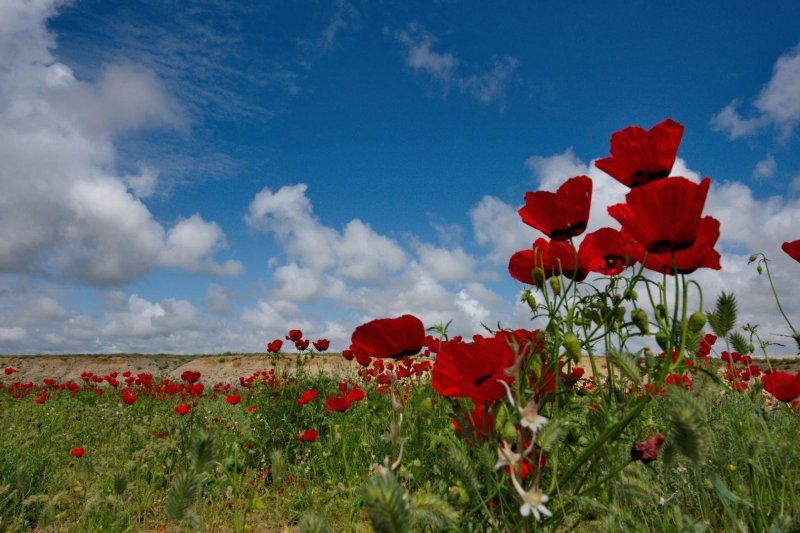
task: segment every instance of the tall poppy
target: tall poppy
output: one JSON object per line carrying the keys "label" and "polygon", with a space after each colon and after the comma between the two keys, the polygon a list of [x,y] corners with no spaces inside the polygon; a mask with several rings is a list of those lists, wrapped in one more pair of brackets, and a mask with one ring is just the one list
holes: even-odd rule
{"label": "tall poppy", "polygon": [[699,184],[694,183],[683,177],[674,177],[669,179],[655,181],[632,189],[626,196],[626,203],[608,207],[608,213],[620,223],[623,229],[649,252],[657,254],[687,249],[696,241],[702,213],[711,179],[706,178]]}
{"label": "tall poppy", "polygon": [[383,318],[370,321],[357,327],[352,334],[350,350],[355,353],[360,362],[370,357],[381,358],[401,358],[418,353],[423,345],[425,337],[425,331],[423,323],[416,317],[408,314],[395,318]]}
{"label": "tall poppy", "polygon": [[509,343],[505,332],[500,332],[495,337],[471,343],[457,342],[443,343],[437,355],[433,369],[432,386],[440,394],[448,397],[471,398],[475,404],[496,401],[505,394],[505,388],[499,381],[510,383],[513,379],[503,371],[515,364],[515,354]]}
{"label": "tall poppy", "polygon": [[674,252],[674,260],[671,252],[665,252],[660,254],[650,253],[645,257],[645,250],[637,243],[633,243],[630,248],[632,255],[636,261],[644,264],[645,268],[664,274],[672,275],[679,274],[689,274],[700,268],[721,269],[720,254],[713,248],[720,236],[720,222],[712,217],[703,217],[700,221],[696,241],[688,248]]}
{"label": "tall poppy", "polygon": [[541,231],[555,241],[565,241],[584,232],[587,226],[591,204],[592,182],[588,176],[576,176],[568,180],[558,188],[555,193],[545,191],[529,192],[525,193],[525,205],[517,211],[525,223]]}
{"label": "tall poppy", "polygon": [[800,240],[796,240],[789,242],[784,242],[782,245],[782,250],[791,257],[800,263]]}
{"label": "tall poppy", "polygon": [[675,161],[678,147],[680,143],[684,129],[682,125],[668,118],[647,131],[639,127],[632,126],[616,132],[611,137],[611,157],[597,160],[595,166],[613,177],[625,185],[632,188],[669,176]]}
{"label": "tall poppy", "polygon": [[283,343],[283,341],[279,339],[275,339],[267,344],[267,351],[271,353],[277,353],[281,350]]}

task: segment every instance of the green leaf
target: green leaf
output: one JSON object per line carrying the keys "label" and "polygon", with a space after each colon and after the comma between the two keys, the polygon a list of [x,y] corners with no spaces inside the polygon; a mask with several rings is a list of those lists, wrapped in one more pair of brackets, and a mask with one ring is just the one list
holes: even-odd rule
{"label": "green leaf", "polygon": [[727,293],[723,291],[717,299],[715,310],[708,314],[708,322],[712,330],[718,337],[727,338],[735,326],[737,315],[737,306],[736,299],[733,293]]}
{"label": "green leaf", "polygon": [[363,498],[373,527],[377,533],[404,533],[410,530],[410,517],[409,506],[404,496],[403,489],[390,471],[384,474],[376,475],[363,491]]}
{"label": "green leaf", "polygon": [[636,363],[636,358],[630,354],[621,352],[612,348],[607,355],[609,361],[621,371],[623,375],[629,379],[635,384],[641,383],[641,375],[638,367]]}
{"label": "green leaf", "polygon": [[167,497],[166,504],[166,514],[169,519],[179,522],[186,518],[187,512],[193,501],[199,486],[199,478],[192,471],[183,471],[178,474],[173,482]]}
{"label": "green leaf", "polygon": [[204,436],[196,436],[192,439],[191,446],[191,466],[197,474],[204,472],[210,467],[214,460],[215,456],[215,452],[214,447],[215,441],[214,437],[210,435]]}

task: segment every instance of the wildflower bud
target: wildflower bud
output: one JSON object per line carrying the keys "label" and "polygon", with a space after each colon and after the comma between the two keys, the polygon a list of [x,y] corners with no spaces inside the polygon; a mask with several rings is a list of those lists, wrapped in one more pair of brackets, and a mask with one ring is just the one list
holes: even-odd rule
{"label": "wildflower bud", "polygon": [[625,317],[626,310],[624,306],[619,306],[621,307],[616,308],[615,315],[615,319],[619,322],[623,322]]}
{"label": "wildflower bud", "polygon": [[655,334],[656,341],[660,348],[665,351],[667,350],[669,338],[669,334],[662,330]]}
{"label": "wildflower bud", "polygon": [[526,290],[522,292],[521,299],[520,301],[527,303],[529,307],[533,310],[535,310],[537,306],[537,303],[531,291],[526,289]]}
{"label": "wildflower bud", "polygon": [[580,358],[581,354],[581,345],[580,341],[576,335],[571,332],[567,332],[564,337],[564,345],[569,356],[576,360]]}
{"label": "wildflower bud", "polygon": [[506,422],[503,427],[501,432],[502,438],[507,441],[512,442],[516,441],[518,435],[516,426],[510,422]]}
{"label": "wildflower bud", "polygon": [[419,406],[422,413],[425,414],[431,414],[433,411],[433,403],[431,397],[426,397],[421,401]]}
{"label": "wildflower bud", "polygon": [[633,289],[627,289],[624,293],[623,298],[629,301],[636,301],[638,298],[638,293]]}
{"label": "wildflower bud", "polygon": [[761,266],[762,265],[758,265],[757,267],[757,271],[758,275],[762,275],[763,274],[763,270]]}
{"label": "wildflower bud", "polygon": [[749,257],[748,261],[748,265],[749,264],[757,260],[758,258],[758,254],[753,254]]}
{"label": "wildflower bud", "polygon": [[613,293],[611,299],[612,297],[612,302],[617,303],[621,298],[620,294],[616,293]]}
{"label": "wildflower bud", "polygon": [[656,316],[659,321],[663,321],[666,320],[667,315],[667,311],[665,306],[662,304],[658,304],[655,308],[655,312]]}
{"label": "wildflower bud", "polygon": [[631,458],[635,461],[641,461],[644,465],[656,460],[659,450],[666,438],[660,433],[656,433],[643,441],[634,444],[631,450]]}
{"label": "wildflower bud", "polygon": [[631,320],[641,333],[645,334],[649,334],[649,322],[647,314],[642,308],[636,308],[631,313]]}
{"label": "wildflower bud", "polygon": [[559,296],[560,292],[560,281],[558,277],[554,277],[550,278],[550,284],[554,294]]}
{"label": "wildflower bud", "polygon": [[535,267],[532,272],[532,278],[535,286],[539,287],[539,288],[543,287],[546,278],[544,270],[540,267]]}
{"label": "wildflower bud", "polygon": [[707,321],[707,315],[701,311],[697,311],[689,317],[688,326],[689,331],[695,333],[699,332],[705,325]]}

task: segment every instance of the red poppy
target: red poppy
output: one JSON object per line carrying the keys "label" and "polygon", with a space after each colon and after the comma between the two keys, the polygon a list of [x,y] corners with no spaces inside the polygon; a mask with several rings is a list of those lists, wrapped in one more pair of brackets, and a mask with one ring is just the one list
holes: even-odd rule
{"label": "red poppy", "polygon": [[238,394],[231,394],[226,397],[226,403],[230,405],[236,405],[240,403],[241,399],[240,395]]}
{"label": "red poppy", "polygon": [[127,405],[132,405],[137,401],[138,397],[137,395],[133,394],[126,390],[127,391],[123,391],[123,393],[121,397],[122,401]]}
{"label": "red poppy", "polygon": [[267,344],[267,351],[271,353],[278,353],[283,345],[283,341],[279,339],[276,339],[271,342]]}
{"label": "red poppy", "polygon": [[312,429],[307,429],[302,432],[297,436],[297,440],[303,442],[314,442],[317,438],[319,434],[319,431]]}
{"label": "red poppy", "polygon": [[291,329],[286,337],[286,339],[291,341],[292,342],[296,342],[301,340],[302,338],[302,331],[298,329]]}
{"label": "red poppy", "polygon": [[342,353],[343,358],[349,361],[353,360],[355,356],[354,352],[348,348],[348,349],[343,350]]}
{"label": "red poppy", "polygon": [[660,433],[655,433],[641,442],[634,444],[631,450],[631,456],[632,460],[638,460],[645,464],[647,464],[656,460],[660,448],[665,441],[665,437]]}
{"label": "red poppy", "polygon": [[320,339],[312,343],[317,351],[322,352],[328,350],[328,349],[330,345],[330,341],[327,339]]}
{"label": "red poppy", "polygon": [[295,346],[298,351],[303,351],[308,349],[310,343],[310,339],[302,339],[295,342]]}
{"label": "red poppy", "polygon": [[765,390],[781,402],[790,402],[800,397],[800,374],[796,375],[792,375],[785,372],[778,371],[774,371],[769,373],[764,374],[761,378]]}
{"label": "red poppy", "polygon": [[712,217],[704,217],[699,221],[697,237],[692,245],[685,249],[674,252],[674,260],[672,252],[656,253],[650,253],[645,256],[645,251],[643,247],[634,241],[630,247],[633,258],[637,261],[644,264],[645,268],[664,274],[672,275],[678,274],[689,274],[700,268],[721,269],[720,254],[713,248],[720,236],[720,222]]}
{"label": "red poppy", "polygon": [[82,447],[77,447],[72,449],[71,448],[70,454],[72,457],[79,458],[83,457],[85,454],[85,449]]}
{"label": "red poppy", "polygon": [[4,372],[6,375],[10,375],[14,373],[19,372],[14,368],[9,366],[4,369]]}
{"label": "red poppy", "polygon": [[442,343],[433,368],[432,386],[440,394],[448,397],[471,398],[475,404],[496,401],[505,394],[505,388],[499,381],[509,383],[514,379],[503,371],[515,364],[515,354],[508,341],[505,332],[500,332],[493,338],[474,343]]}
{"label": "red poppy", "polygon": [[591,272],[595,272],[610,276],[618,275],[628,266],[632,263],[630,251],[630,239],[617,230],[612,228],[604,227],[586,235],[581,242],[578,251],[578,257],[580,268]]}
{"label": "red poppy", "polygon": [[324,413],[327,413],[332,411],[339,412],[344,412],[348,410],[351,404],[350,400],[345,396],[328,396],[326,402],[327,400],[327,408]]}
{"label": "red poppy", "polygon": [[258,409],[256,405],[251,405],[247,407],[247,412],[251,414],[257,412]]}
{"label": "red poppy", "polygon": [[186,415],[191,409],[193,407],[189,404],[179,404],[179,405],[175,407],[175,412],[180,415],[182,416]]}
{"label": "red poppy", "polygon": [[696,241],[700,225],[701,216],[711,179],[706,178],[698,185],[682,177],[674,177],[669,179],[660,180],[632,189],[626,196],[626,203],[608,207],[608,213],[620,223],[623,229],[650,253],[661,253],[684,250],[690,247]]}
{"label": "red poppy", "polygon": [[782,245],[782,250],[792,258],[799,262],[800,262],[800,240],[797,240],[789,242],[784,242]]}
{"label": "red poppy", "polygon": [[396,318],[385,318],[373,320],[357,327],[352,334],[350,348],[356,355],[359,361],[363,365],[362,359],[366,361],[367,357],[384,358],[401,358],[418,353],[423,345],[425,334],[424,326],[420,319],[412,315],[407,314]]}
{"label": "red poppy", "polygon": [[535,285],[532,272],[537,267],[543,269],[545,279],[562,274],[566,277],[580,281],[585,279],[587,272],[575,263],[578,256],[569,243],[554,241],[548,241],[542,237],[533,243],[532,249],[518,251],[511,256],[509,263],[509,272],[513,278],[525,283]]}
{"label": "red poppy", "polygon": [[595,166],[631,188],[643,185],[652,181],[669,176],[675,161],[678,147],[680,143],[684,129],[682,125],[668,118],[647,131],[639,127],[632,126],[616,132],[611,137],[610,157],[595,161]]}
{"label": "red poppy", "polygon": [[198,382],[201,376],[201,372],[195,371],[185,370],[181,375],[181,379],[191,384]]}
{"label": "red poppy", "polygon": [[591,204],[592,182],[588,176],[576,176],[568,180],[558,188],[555,193],[545,191],[529,192],[525,193],[525,204],[518,212],[523,222],[541,231],[554,241],[565,241],[584,232],[587,226]]}
{"label": "red poppy", "polygon": [[[479,438],[492,432],[494,428],[494,420],[490,410],[486,409],[485,403],[479,403],[472,412],[466,415],[466,421],[469,425],[468,436]],[[464,431],[457,419],[452,419],[453,426],[460,435],[464,436]]]}
{"label": "red poppy", "polygon": [[309,403],[319,395],[315,389],[309,389],[302,392],[300,397],[296,401],[297,405],[305,405]]}

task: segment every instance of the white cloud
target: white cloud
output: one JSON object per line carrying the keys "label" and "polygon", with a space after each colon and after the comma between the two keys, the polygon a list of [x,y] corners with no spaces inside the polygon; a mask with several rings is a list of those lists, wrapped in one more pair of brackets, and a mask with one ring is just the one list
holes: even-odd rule
{"label": "white cloud", "polygon": [[395,31],[395,39],[404,46],[404,59],[406,66],[424,75],[437,86],[445,96],[451,89],[455,89],[484,104],[496,103],[503,109],[506,94],[510,86],[516,81],[515,74],[520,62],[514,57],[493,58],[491,67],[482,71],[471,68],[472,72],[465,72],[466,65],[453,52],[438,52],[433,49],[437,41],[436,37],[416,23],[411,23],[406,30]]}
{"label": "white cloud", "polygon": [[800,91],[796,88],[800,87],[800,44],[777,59],[773,70],[772,77],[762,89],[753,103],[753,117],[744,119],[738,111],[741,101],[737,99],[733,101],[712,118],[711,124],[715,130],[725,133],[732,139],[748,136],[769,125],[775,126],[783,137],[788,136],[800,122]]}
{"label": "white cloud", "polygon": [[[158,169],[141,169],[139,175],[127,176],[117,174],[115,136],[145,128],[161,127],[182,128],[186,124],[180,107],[170,96],[159,79],[151,71],[129,64],[107,64],[96,80],[81,80],[54,56],[55,38],[46,28],[47,19],[55,14],[60,2],[3,2],[0,20],[0,167],[3,194],[0,200],[0,272],[43,272],[96,284],[115,284],[137,279],[158,266],[166,265],[233,276],[241,270],[241,265],[230,261],[220,265],[210,260],[210,254],[224,244],[224,236],[216,224],[203,222],[197,215],[176,225],[169,233],[156,221],[141,199],[152,195],[157,182]],[[192,228],[204,247],[189,245],[179,238]]]}
{"label": "white cloud", "polygon": [[233,309],[230,300],[229,292],[226,288],[216,284],[210,284],[207,289],[204,304],[209,310],[215,313],[228,316],[233,315]]}
{"label": "white cloud", "polygon": [[774,156],[771,154],[767,154],[766,157],[757,163],[753,171],[752,176],[756,179],[766,179],[774,177],[777,165]]}
{"label": "white cloud", "polygon": [[5,327],[0,327],[0,342],[6,343],[17,342],[23,339],[27,336],[27,331],[20,327],[13,327],[9,328]]}
{"label": "white cloud", "polygon": [[453,249],[441,248],[426,244],[422,244],[417,250],[421,267],[439,282],[460,282],[477,278],[476,270],[477,261],[460,247]]}

